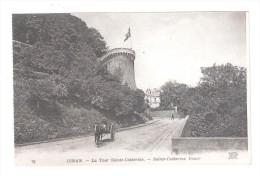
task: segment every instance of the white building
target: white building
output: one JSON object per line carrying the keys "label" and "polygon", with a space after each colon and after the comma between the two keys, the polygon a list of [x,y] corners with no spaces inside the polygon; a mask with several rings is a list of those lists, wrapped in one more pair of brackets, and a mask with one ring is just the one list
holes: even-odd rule
{"label": "white building", "polygon": [[156,108],[160,106],[160,91],[157,89],[152,89],[154,90],[148,89],[147,89],[145,93],[145,100],[149,105],[152,108]]}

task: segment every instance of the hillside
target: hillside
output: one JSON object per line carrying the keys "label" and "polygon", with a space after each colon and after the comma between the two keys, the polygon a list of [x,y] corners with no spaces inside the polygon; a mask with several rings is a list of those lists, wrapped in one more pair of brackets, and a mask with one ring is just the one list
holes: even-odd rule
{"label": "hillside", "polygon": [[89,28],[85,22],[78,18],[69,14],[27,14],[21,15],[17,14],[13,16],[13,41],[14,97],[14,111],[15,143],[18,144],[79,135],[89,134],[93,133],[93,127],[104,116],[117,127],[126,126],[138,123],[143,123],[143,119],[135,113],[143,113],[146,106],[144,102],[144,92],[138,89],[133,91],[125,85],[122,85],[118,78],[108,73],[106,69],[101,67],[97,59],[104,54],[108,50],[108,46],[97,29],[93,28]]}

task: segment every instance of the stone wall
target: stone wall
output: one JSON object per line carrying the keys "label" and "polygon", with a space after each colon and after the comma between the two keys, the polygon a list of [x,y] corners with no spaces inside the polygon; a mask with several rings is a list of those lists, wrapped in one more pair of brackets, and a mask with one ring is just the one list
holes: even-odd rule
{"label": "stone wall", "polygon": [[247,150],[248,148],[248,138],[239,138],[233,137],[235,138],[229,137],[230,138],[212,137],[201,138],[191,137],[182,137],[180,138],[172,138],[172,151],[176,153],[183,152],[188,152],[188,153],[204,151],[209,151],[228,150]]}
{"label": "stone wall", "polygon": [[135,77],[134,66],[135,54],[133,50],[125,48],[117,48],[111,50],[102,57],[100,59],[102,65],[106,65],[109,72],[119,78],[122,84],[126,84],[132,89],[136,89]]}

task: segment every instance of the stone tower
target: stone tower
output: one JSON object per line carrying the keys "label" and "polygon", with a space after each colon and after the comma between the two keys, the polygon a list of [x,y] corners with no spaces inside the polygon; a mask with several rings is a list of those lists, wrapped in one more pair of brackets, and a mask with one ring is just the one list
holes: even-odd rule
{"label": "stone tower", "polygon": [[118,77],[120,80],[122,84],[127,84],[130,88],[135,90],[136,89],[135,76],[134,67],[135,53],[133,50],[125,48],[115,48],[106,53],[105,55],[100,58],[100,63],[101,61],[102,66],[107,66],[107,70],[112,74]]}

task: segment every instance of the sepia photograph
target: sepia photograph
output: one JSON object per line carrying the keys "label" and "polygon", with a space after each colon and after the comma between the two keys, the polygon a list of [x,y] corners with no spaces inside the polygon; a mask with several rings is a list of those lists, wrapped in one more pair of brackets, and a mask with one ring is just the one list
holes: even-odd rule
{"label": "sepia photograph", "polygon": [[88,165],[127,165],[160,164],[172,165],[180,163],[229,164],[241,163],[248,164],[252,161],[249,149],[249,117],[248,85],[249,64],[248,41],[248,13],[244,11],[208,11],[198,12],[179,12],[119,13],[112,12],[100,13],[42,13],[12,14],[13,83],[15,164],[25,166]]}

